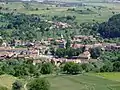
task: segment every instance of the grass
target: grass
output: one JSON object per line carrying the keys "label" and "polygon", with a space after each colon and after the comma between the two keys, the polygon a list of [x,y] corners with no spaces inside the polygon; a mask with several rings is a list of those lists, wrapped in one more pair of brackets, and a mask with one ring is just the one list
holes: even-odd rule
{"label": "grass", "polygon": [[0,86],[2,86],[6,87],[11,90],[12,84],[14,81],[15,83],[16,78],[9,75],[1,75],[0,78]]}
{"label": "grass", "polygon": [[98,73],[95,75],[100,76],[102,77],[110,80],[119,81],[120,83],[120,73],[116,72],[112,72],[114,73]]}
{"label": "grass", "polygon": [[[51,85],[51,89],[49,90],[120,90],[120,82],[115,80],[117,79],[120,79],[119,77],[120,75],[120,73],[105,73],[93,74],[95,73],[91,74],[91,73],[89,74],[73,75],[74,76],[70,75],[64,75],[54,76],[50,75],[44,76],[47,78]],[[3,86],[8,88],[11,89],[12,82],[13,83],[16,79],[17,78],[7,75],[3,75],[1,76],[0,77],[0,86]],[[100,76],[104,75],[104,78]],[[115,75],[115,79],[114,79],[113,75]],[[109,78],[106,76],[110,76]],[[111,79],[112,77],[112,81]]]}
{"label": "grass", "polygon": [[120,82],[110,80],[103,78],[98,77],[94,75],[86,74],[85,75],[69,76],[70,75],[65,76],[49,77],[48,78],[49,82],[50,80],[51,86],[51,90],[57,90],[55,89],[60,90],[120,90]]}
{"label": "grass", "polygon": [[[0,86],[6,87],[8,90],[12,90],[12,84],[17,80],[21,81],[24,85],[25,81],[21,79],[19,79],[15,77],[8,75],[4,74],[6,75],[1,75],[0,78]],[[24,90],[23,87],[22,90]],[[1,89],[0,88],[0,90],[1,90]]]}

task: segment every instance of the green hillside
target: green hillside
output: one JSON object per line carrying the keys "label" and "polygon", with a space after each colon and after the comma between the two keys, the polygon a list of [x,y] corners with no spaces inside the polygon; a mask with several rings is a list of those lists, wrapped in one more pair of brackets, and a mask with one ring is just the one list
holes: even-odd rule
{"label": "green hillside", "polygon": [[[73,76],[69,75],[52,76],[51,75],[49,76],[45,76],[49,81],[51,85],[51,90],[57,90],[55,89],[60,90],[120,90],[120,82],[115,81],[115,80],[113,77],[112,80],[108,80],[111,78],[105,77],[103,79],[102,75],[107,75],[103,73],[101,73],[97,75],[98,74],[91,74],[77,75]],[[0,85],[4,86],[10,89],[12,84],[16,79],[17,78],[7,75],[3,75],[1,76],[0,77]],[[112,73],[108,73],[107,76],[117,75],[118,76],[120,73],[115,73],[117,74]],[[115,79],[120,79],[120,77],[115,77],[117,78]],[[102,76],[100,77],[99,75],[100,75]]]}

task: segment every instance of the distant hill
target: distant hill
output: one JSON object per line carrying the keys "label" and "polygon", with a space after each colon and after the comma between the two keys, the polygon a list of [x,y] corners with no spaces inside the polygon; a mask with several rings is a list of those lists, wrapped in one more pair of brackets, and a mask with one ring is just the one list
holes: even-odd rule
{"label": "distant hill", "polygon": [[120,2],[120,0],[0,0],[0,2],[6,1],[11,2],[26,1],[35,1],[39,2],[48,1],[55,1],[60,2],[58,1],[63,2],[80,2],[78,1],[87,2]]}
{"label": "distant hill", "polygon": [[0,0],[0,2],[17,2],[22,0]]}

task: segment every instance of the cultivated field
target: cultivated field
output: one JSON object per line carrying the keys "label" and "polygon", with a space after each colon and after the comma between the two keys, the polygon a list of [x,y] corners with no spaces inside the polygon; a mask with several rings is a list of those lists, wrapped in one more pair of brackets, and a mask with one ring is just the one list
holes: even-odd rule
{"label": "cultivated field", "polygon": [[120,83],[120,73],[116,72],[112,72],[114,73],[98,73],[95,75],[100,76],[107,79],[115,81],[119,81]]}
{"label": "cultivated field", "polygon": [[[72,7],[56,7],[56,5],[48,5],[37,3],[30,3],[28,4],[20,2],[10,3],[10,2],[7,4],[0,3],[0,7],[1,6],[4,8],[9,8],[9,10],[7,11],[11,12],[9,11],[14,12],[18,12],[28,14],[40,14],[48,16],[46,18],[46,19],[50,19],[51,21],[51,17],[56,15],[61,16],[65,16],[69,15],[74,16],[72,15],[76,16],[76,21],[80,23],[83,22],[93,22],[95,19],[95,21],[102,22],[108,20],[109,17],[113,16],[113,14],[116,14],[120,13],[120,4],[118,3],[92,3],[93,2],[88,3],[84,3],[85,5],[86,6]],[[68,8],[75,8],[77,10],[84,10],[82,11],[89,9],[92,11],[94,11],[94,13],[85,14],[81,14],[78,12],[72,11],[68,11]],[[38,10],[35,9],[38,8]],[[48,8],[50,9],[47,9]]]}
{"label": "cultivated field", "polygon": [[103,78],[98,77],[91,75],[88,74],[86,75],[70,76],[60,76],[48,78],[48,79],[51,83],[52,88],[50,89],[53,90],[57,90],[55,89],[60,90],[120,90],[120,82],[110,80]]}
{"label": "cultivated field", "polygon": [[[45,76],[49,81],[51,85],[51,90],[120,90],[120,83],[119,81],[115,81],[117,80],[115,79],[120,80],[120,73],[100,73],[98,74],[84,74],[72,76],[70,75],[52,76]],[[2,75],[1,77],[0,75],[0,85],[4,86],[10,89],[12,84],[16,79],[15,77],[10,76],[6,75]],[[113,77],[114,76],[116,77]]]}

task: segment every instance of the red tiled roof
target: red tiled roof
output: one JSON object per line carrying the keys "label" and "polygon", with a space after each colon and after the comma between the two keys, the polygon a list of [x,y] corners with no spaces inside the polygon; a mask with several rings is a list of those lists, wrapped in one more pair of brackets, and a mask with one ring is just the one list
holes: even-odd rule
{"label": "red tiled roof", "polygon": [[80,48],[85,46],[82,44],[73,44],[72,47],[75,48]]}

